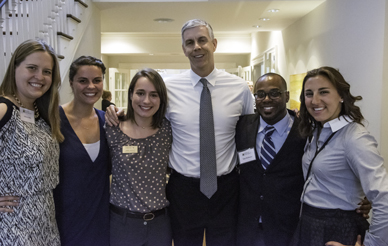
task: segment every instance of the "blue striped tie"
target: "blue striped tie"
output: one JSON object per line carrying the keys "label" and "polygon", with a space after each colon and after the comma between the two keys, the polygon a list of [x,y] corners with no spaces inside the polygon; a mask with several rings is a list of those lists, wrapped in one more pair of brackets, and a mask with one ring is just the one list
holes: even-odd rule
{"label": "blue striped tie", "polygon": [[260,154],[260,160],[262,165],[264,169],[267,169],[270,164],[274,158],[276,154],[275,148],[271,138],[271,136],[275,130],[274,126],[268,125],[264,128],[265,134],[262,144]]}

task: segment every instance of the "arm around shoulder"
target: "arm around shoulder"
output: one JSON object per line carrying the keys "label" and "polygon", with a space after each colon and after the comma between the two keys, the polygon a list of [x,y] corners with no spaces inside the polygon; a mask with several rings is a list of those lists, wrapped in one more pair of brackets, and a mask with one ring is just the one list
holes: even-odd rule
{"label": "arm around shoulder", "polygon": [[253,114],[254,112],[254,105],[255,103],[254,98],[251,92],[248,87],[247,85],[243,93],[243,98],[244,104],[242,116],[243,115]]}

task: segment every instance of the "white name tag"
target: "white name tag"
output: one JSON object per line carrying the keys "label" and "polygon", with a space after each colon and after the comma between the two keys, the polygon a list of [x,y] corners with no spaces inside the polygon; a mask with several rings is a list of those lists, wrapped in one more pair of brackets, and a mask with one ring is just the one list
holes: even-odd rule
{"label": "white name tag", "polygon": [[20,112],[21,120],[25,121],[26,122],[33,123],[33,124],[35,123],[35,119],[34,112],[35,111],[24,108],[20,107]]}
{"label": "white name tag", "polygon": [[122,153],[138,153],[138,146],[123,146],[122,151]]}
{"label": "white name tag", "polygon": [[250,148],[248,149],[243,151],[239,151],[238,153],[239,161],[240,164],[244,164],[248,162],[256,160],[256,157],[254,148]]}

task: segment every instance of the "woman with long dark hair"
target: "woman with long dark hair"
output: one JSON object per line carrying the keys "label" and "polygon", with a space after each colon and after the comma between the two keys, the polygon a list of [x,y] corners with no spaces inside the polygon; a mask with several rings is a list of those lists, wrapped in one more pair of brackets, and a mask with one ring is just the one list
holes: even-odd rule
{"label": "woman with long dark hair", "polygon": [[[355,102],[362,99],[361,96],[353,96],[350,92],[350,87],[338,70],[331,67],[322,67],[308,72],[303,82],[302,92],[300,98],[301,102],[300,115],[301,120],[300,131],[303,136],[308,138],[302,162],[306,181],[301,199],[302,203],[301,217],[295,237],[294,245],[309,246],[320,246],[329,241],[336,241],[346,245],[354,245],[357,240],[357,235],[362,235],[365,245],[388,245],[388,177],[383,160],[377,148],[377,143],[363,125],[364,118]],[[372,203],[372,218],[369,230],[368,223],[365,218],[355,212],[358,203],[365,197]]]}
{"label": "woman with long dark hair", "polygon": [[110,164],[109,149],[106,140],[104,126],[105,120],[103,111],[94,108],[94,104],[100,99],[103,89],[103,81],[106,68],[101,60],[91,56],[81,56],[71,63],[69,74],[69,81],[74,97],[71,101],[63,105],[59,109],[61,120],[61,131],[66,139],[60,145],[59,171],[60,182],[54,191],[54,196],[58,226],[62,246],[80,245],[85,246],[102,246],[109,245],[109,186]]}
{"label": "woman with long dark hair", "polygon": [[126,245],[137,246],[145,245],[172,246],[170,220],[166,209],[169,204],[165,194],[166,174],[172,139],[170,122],[164,118],[167,105],[167,91],[163,79],[154,69],[143,69],[134,76],[128,89],[128,103],[127,114],[120,122],[118,126],[107,127],[106,132],[112,160],[112,180],[110,206],[110,226],[111,238],[110,242],[111,246]]}

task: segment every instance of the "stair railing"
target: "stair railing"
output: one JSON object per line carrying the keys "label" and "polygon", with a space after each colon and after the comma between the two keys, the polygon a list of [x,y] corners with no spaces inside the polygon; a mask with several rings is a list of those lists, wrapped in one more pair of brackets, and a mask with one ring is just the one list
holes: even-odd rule
{"label": "stair railing", "polygon": [[[81,23],[82,17],[82,10],[88,7],[85,0],[0,0],[0,84],[3,78],[10,59],[13,52],[20,43],[28,39],[41,39],[45,41],[54,48],[60,59],[61,71],[63,63],[69,64],[69,61],[63,62],[62,60],[66,58],[72,60],[71,55],[75,53],[66,49],[66,43],[63,43],[62,39],[66,39],[66,42],[73,40],[69,26],[69,19],[74,22]],[[71,48],[76,48],[73,44]],[[82,6],[81,11],[79,5]]]}

